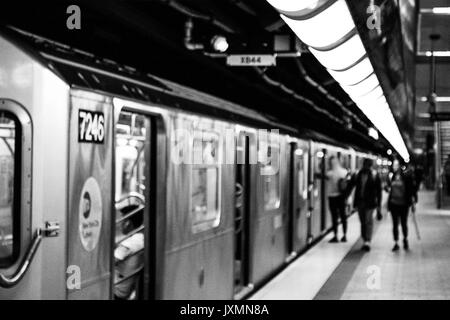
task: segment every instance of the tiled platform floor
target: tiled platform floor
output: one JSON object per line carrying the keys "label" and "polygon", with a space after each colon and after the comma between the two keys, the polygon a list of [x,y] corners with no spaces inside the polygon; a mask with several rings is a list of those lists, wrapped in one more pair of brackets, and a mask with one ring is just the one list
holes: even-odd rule
{"label": "tiled platform floor", "polygon": [[[419,196],[420,200],[417,211],[417,218],[422,239],[418,241],[411,217],[409,219],[411,251],[407,252],[401,250],[395,253],[391,251],[392,245],[391,218],[384,219],[375,230],[371,253],[360,253],[358,243],[352,249],[315,297],[317,299],[436,299],[450,299],[450,211],[435,210],[434,192],[421,192]],[[379,270],[379,288],[369,288],[367,283],[370,276],[368,272],[371,265],[374,270]]]}
{"label": "tiled platform floor", "polygon": [[[391,251],[393,245],[391,217],[387,212],[381,222],[376,221],[371,251],[367,253],[360,251],[361,243],[359,236],[359,222],[355,214],[350,220],[349,231],[349,243],[329,244],[330,234],[320,243],[294,262],[284,271],[252,296],[251,299],[284,299],[288,300],[301,299],[399,299],[450,299],[450,211],[436,209],[434,192],[422,191],[419,195],[419,202],[417,210],[417,218],[422,240],[417,239],[412,219],[409,219],[410,242],[411,250],[406,252],[402,249],[395,253]],[[368,287],[368,281],[375,285]]]}
{"label": "tiled platform floor", "polygon": [[283,271],[252,296],[250,300],[312,300],[333,272],[358,240],[359,236],[359,224],[357,215],[353,214],[348,221],[348,243],[341,243],[331,244],[328,242],[332,237],[331,233],[323,240],[317,244],[296,260]]}

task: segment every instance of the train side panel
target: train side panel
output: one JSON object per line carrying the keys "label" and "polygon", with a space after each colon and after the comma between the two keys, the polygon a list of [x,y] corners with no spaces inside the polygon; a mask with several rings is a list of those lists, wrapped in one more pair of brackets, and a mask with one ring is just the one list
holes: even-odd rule
{"label": "train side panel", "polygon": [[[59,237],[43,239],[25,276],[15,287],[8,289],[0,288],[0,299],[65,299],[66,255],[66,219],[67,199],[68,125],[69,87],[64,82],[44,66],[36,62],[29,56],[4,39],[0,37],[0,98],[17,102],[16,110],[22,109],[30,121],[30,135],[23,138],[23,145],[29,141],[29,148],[22,150],[22,181],[20,218],[21,222],[21,234],[13,234],[13,241],[20,239],[20,255],[14,264],[0,269],[0,273],[9,276],[15,272],[19,263],[23,258],[38,228],[43,228],[46,222],[58,222],[60,226]],[[32,160],[26,161],[28,152]]]}
{"label": "train side panel", "polygon": [[109,299],[111,295],[111,279],[112,275],[111,260],[112,226],[115,216],[113,206],[114,201],[113,192],[113,158],[114,152],[113,110],[111,98],[105,96],[87,92],[74,90],[71,95],[69,153],[69,187],[67,264],[71,273],[76,274],[76,270],[80,270],[80,287],[76,286],[70,282],[67,289],[68,299]]}
{"label": "train side panel", "polygon": [[292,246],[290,249],[296,254],[306,248],[308,243],[309,222],[308,211],[308,173],[309,151],[309,142],[295,139],[295,142],[290,146],[292,146],[290,158],[292,162],[290,165],[291,171],[291,177],[292,189],[290,194],[291,200],[291,208],[292,212],[290,212],[293,226],[292,235]]}
{"label": "train side panel", "polygon": [[320,237],[322,233],[323,213],[324,209],[323,207],[324,203],[323,194],[323,166],[324,152],[321,144],[311,142],[310,167],[310,180],[311,186],[310,195],[311,221],[310,238],[316,238]]}
{"label": "train side panel", "polygon": [[[225,164],[225,141],[220,138],[225,136],[225,129],[233,130],[233,127],[222,122],[193,116],[172,116],[169,132],[172,136],[179,134],[177,138],[171,139],[170,153],[179,152],[180,148],[175,147],[172,143],[185,143],[183,150],[185,163],[174,163],[172,155],[168,155],[169,160],[167,190],[168,194],[166,231],[166,243],[163,298],[168,299],[231,299],[233,295],[233,244],[234,238],[233,227],[234,205],[234,166]],[[199,160],[206,161],[205,157],[216,156],[210,152],[214,149],[222,164],[215,165],[215,160],[211,159],[210,165],[199,164]],[[203,145],[192,133],[206,133]],[[204,159],[195,159],[199,154]],[[197,152],[192,151],[192,144]]]}
{"label": "train side panel", "polygon": [[[288,254],[286,241],[289,204],[288,200],[289,190],[289,169],[287,153],[287,136],[279,136],[279,149],[272,154],[279,154],[279,160],[274,162],[275,166],[264,166],[264,161],[258,165],[258,171],[256,175],[257,211],[254,215],[253,225],[254,234],[253,261],[253,280],[256,284],[267,277],[283,264]],[[258,153],[261,157],[264,148],[259,148]]]}

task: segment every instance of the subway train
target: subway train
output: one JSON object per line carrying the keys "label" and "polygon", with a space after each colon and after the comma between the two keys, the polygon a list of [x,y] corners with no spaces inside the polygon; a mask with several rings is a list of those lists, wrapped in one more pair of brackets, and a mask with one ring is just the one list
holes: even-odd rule
{"label": "subway train", "polygon": [[[362,151],[338,145],[324,137],[284,126],[255,111],[114,62],[14,28],[5,28],[0,36],[0,299],[114,299],[117,287],[126,284],[132,289],[126,299],[241,299],[246,297],[324,236],[331,228],[324,175],[330,156],[338,156],[346,168],[353,172],[357,171],[363,159],[370,158],[383,164],[386,160]],[[140,262],[127,274],[117,273],[121,262],[116,253],[118,246],[140,234],[142,240],[132,254]],[[126,223],[139,215],[141,223]],[[124,231],[125,224],[131,227]]]}

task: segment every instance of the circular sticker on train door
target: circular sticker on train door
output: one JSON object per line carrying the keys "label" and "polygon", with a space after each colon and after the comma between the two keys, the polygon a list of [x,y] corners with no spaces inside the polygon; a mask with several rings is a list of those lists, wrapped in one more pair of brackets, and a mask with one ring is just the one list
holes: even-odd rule
{"label": "circular sticker on train door", "polygon": [[100,188],[96,180],[92,176],[86,180],[82,189],[79,206],[79,233],[81,242],[86,251],[91,251],[95,249],[99,240],[102,222],[102,201]]}

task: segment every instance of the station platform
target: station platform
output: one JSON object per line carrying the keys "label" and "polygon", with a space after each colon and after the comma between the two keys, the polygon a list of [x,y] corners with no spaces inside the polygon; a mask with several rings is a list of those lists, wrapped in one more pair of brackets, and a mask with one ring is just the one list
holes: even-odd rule
{"label": "station platform", "polygon": [[349,220],[348,243],[329,243],[331,234],[290,265],[280,274],[249,298],[255,300],[263,299],[272,300],[363,300],[444,299],[450,299],[450,235],[450,210],[436,210],[435,192],[420,191],[416,215],[421,238],[418,239],[411,216],[409,220],[409,234],[410,250],[391,251],[393,246],[391,218],[385,210],[383,221],[375,221],[371,252],[361,252],[362,243],[359,236],[360,227],[357,215],[352,215]]}

